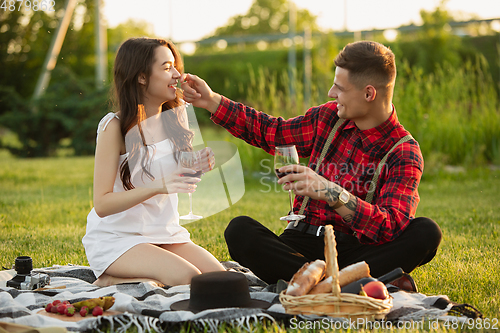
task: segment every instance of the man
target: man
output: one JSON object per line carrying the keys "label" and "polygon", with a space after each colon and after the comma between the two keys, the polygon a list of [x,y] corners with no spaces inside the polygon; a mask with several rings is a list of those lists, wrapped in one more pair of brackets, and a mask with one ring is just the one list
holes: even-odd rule
{"label": "man", "polygon": [[[394,55],[390,49],[376,42],[363,41],[349,44],[337,55],[334,83],[327,96],[336,100],[310,109],[304,115],[285,120],[271,116],[230,100],[212,91],[204,81],[193,75],[185,75],[183,79],[184,99],[195,106],[204,108],[212,113],[211,119],[237,137],[272,154],[277,145],[296,145],[299,156],[309,158],[309,166],[291,165],[280,168],[280,172],[294,172],[278,180],[285,190],[292,189],[296,195],[293,211],[298,213],[306,196],[310,198],[305,207],[305,219],[296,223],[291,221],[279,237],[251,217],[242,216],[232,220],[224,233],[231,257],[268,283],[276,283],[278,279],[289,280],[304,263],[317,259],[324,259],[324,244],[321,227],[328,223],[334,225],[340,268],[364,260],[369,264],[372,276],[378,277],[400,266],[407,273],[431,260],[435,255],[441,239],[440,227],[433,221],[424,217],[415,218],[419,197],[417,190],[423,170],[423,159],[418,144],[398,121],[392,101],[396,72]],[[381,163],[382,170],[375,189],[369,189],[375,169]],[[345,120],[337,129],[332,139],[326,139],[339,119]],[[322,161],[318,161],[323,147],[330,145]],[[412,286],[404,289],[417,289],[408,275]],[[374,199],[366,199],[371,190]],[[401,138],[407,141],[397,144]]]}

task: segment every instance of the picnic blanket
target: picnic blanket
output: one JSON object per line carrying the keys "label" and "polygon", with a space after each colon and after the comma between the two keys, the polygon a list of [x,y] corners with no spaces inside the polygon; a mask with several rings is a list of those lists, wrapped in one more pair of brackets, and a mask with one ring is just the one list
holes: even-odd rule
{"label": "picnic blanket", "polygon": [[[18,290],[4,285],[16,272],[12,270],[0,272],[0,322],[12,323],[36,327],[61,327],[70,332],[80,332],[101,331],[105,326],[111,332],[124,332],[129,328],[135,326],[138,331],[164,332],[174,330],[179,330],[187,325],[193,328],[210,332],[217,332],[220,326],[224,324],[243,328],[251,332],[256,323],[280,324],[289,327],[293,320],[313,321],[325,319],[318,316],[295,316],[287,314],[279,301],[279,296],[276,292],[276,285],[268,285],[257,277],[249,270],[234,262],[222,262],[226,269],[244,273],[249,283],[251,298],[268,301],[273,305],[266,310],[233,308],[206,310],[195,314],[189,311],[172,311],[169,306],[175,302],[189,298],[189,285],[166,287],[160,287],[151,282],[122,284],[101,288],[92,284],[96,279],[90,267],[70,265],[41,268],[33,271],[49,274],[51,280],[50,289],[31,291]],[[386,319],[393,321],[421,321],[423,317],[427,319],[454,320],[465,321],[470,316],[477,316],[476,311],[457,311],[461,306],[452,302],[445,296],[428,296],[418,293],[408,293],[394,289],[390,294],[394,299],[394,306]],[[65,321],[63,315],[59,318],[50,317],[44,314],[45,305],[57,299],[74,302],[103,296],[115,296],[115,303],[111,309],[113,314],[99,317],[88,316],[78,321]],[[343,322],[345,318],[329,318],[329,320]],[[454,310],[458,316],[449,316]]]}

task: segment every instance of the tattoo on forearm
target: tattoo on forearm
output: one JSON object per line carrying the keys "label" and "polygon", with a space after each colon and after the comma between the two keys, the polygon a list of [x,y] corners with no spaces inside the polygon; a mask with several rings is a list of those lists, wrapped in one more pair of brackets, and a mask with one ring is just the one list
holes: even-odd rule
{"label": "tattoo on forearm", "polygon": [[325,196],[330,203],[332,203],[336,202],[339,195],[341,191],[340,191],[339,187],[334,185],[335,186],[329,187],[326,190]]}
{"label": "tattoo on forearm", "polygon": [[350,194],[350,199],[345,206],[352,211],[356,211],[357,207],[357,200],[355,196],[351,195]]}
{"label": "tattoo on forearm", "polygon": [[322,179],[317,175],[316,175],[320,181],[323,186],[324,187],[316,190],[314,191],[317,192],[325,192],[325,197],[329,203],[333,203],[338,200],[337,199],[341,191],[339,186],[335,184],[332,185],[334,186],[328,186],[329,184]]}
{"label": "tattoo on forearm", "polygon": [[349,215],[345,215],[343,218],[344,221],[349,223],[350,222],[352,221],[353,217],[353,215],[351,214],[347,214]]}

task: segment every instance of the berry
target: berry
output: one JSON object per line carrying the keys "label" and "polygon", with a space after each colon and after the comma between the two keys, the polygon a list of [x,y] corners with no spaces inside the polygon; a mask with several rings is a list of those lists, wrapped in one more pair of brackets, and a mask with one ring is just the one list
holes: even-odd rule
{"label": "berry", "polygon": [[67,300],[66,300],[61,303],[68,305],[71,303]]}
{"label": "berry", "polygon": [[66,304],[64,304],[60,303],[57,307],[57,312],[60,314],[64,314],[67,307]]}
{"label": "berry", "polygon": [[56,306],[62,302],[59,300],[54,300],[52,304],[52,305]]}
{"label": "berry", "polygon": [[98,316],[103,314],[103,308],[99,306],[95,306],[92,312],[93,317],[94,316]]}
{"label": "berry", "polygon": [[48,303],[50,304],[47,304],[45,308],[46,312],[51,312],[51,308],[53,307],[52,303]]}
{"label": "berry", "polygon": [[65,315],[69,317],[73,316],[75,314],[75,310],[76,310],[74,306],[68,306],[65,310]]}
{"label": "berry", "polygon": [[53,305],[52,305],[51,309],[51,313],[58,313],[57,306]]}
{"label": "berry", "polygon": [[87,306],[83,306],[80,310],[80,314],[83,318],[84,317],[88,314],[89,311]]}

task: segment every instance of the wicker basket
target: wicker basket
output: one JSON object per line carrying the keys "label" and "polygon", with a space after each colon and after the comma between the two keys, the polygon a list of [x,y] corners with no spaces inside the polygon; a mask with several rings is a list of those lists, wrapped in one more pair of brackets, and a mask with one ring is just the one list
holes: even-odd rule
{"label": "wicker basket", "polygon": [[338,270],[336,244],[332,225],[327,225],[325,228],[325,252],[326,270],[327,276],[332,276],[332,293],[316,294],[300,296],[291,296],[285,294],[286,290],[280,293],[280,300],[287,313],[292,314],[300,314],[327,315],[331,317],[341,317],[353,319],[364,318],[370,320],[383,319],[392,307],[392,298],[390,297],[384,300],[353,294],[341,293],[338,281]]}

